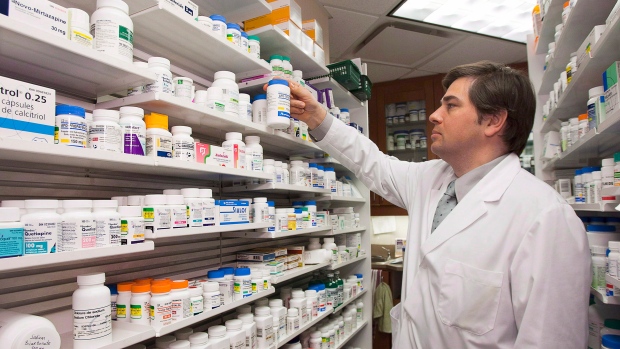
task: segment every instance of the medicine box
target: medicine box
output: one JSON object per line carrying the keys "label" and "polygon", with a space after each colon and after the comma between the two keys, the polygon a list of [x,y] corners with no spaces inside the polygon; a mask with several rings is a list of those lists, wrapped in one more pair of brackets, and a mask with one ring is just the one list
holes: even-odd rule
{"label": "medicine box", "polygon": [[606,25],[599,25],[594,27],[586,38],[581,45],[577,51],[577,61],[576,59],[577,71],[586,59],[591,57],[591,49],[600,38],[605,30]]}
{"label": "medicine box", "polygon": [[245,30],[246,32],[269,25],[275,25],[283,23],[290,20],[300,28],[302,27],[302,22],[301,7],[293,0],[267,0],[272,9],[271,13],[262,16],[247,20],[244,23]]}
{"label": "medicine box", "polygon": [[287,249],[285,248],[255,248],[250,251],[255,252],[272,253],[276,256],[274,257],[286,256],[287,254]]}
{"label": "medicine box", "polygon": [[255,270],[265,270],[269,271],[270,275],[281,275],[284,271],[286,266],[284,263],[272,261],[268,262],[244,261],[237,261],[236,268],[249,268]]}
{"label": "medicine box", "polygon": [[603,74],[603,83],[605,94],[605,110],[607,115],[617,110],[618,110],[619,97],[618,84],[619,79],[618,74],[620,63],[619,61],[615,61]]}
{"label": "medicine box", "polygon": [[302,32],[301,35],[301,47],[302,51],[303,51],[310,56],[313,56],[314,48],[314,43],[312,39],[306,34]]}
{"label": "medicine box", "polygon": [[289,258],[289,262],[292,262],[296,260],[290,259],[290,257],[297,257],[296,261],[297,261],[299,265],[297,266],[302,267],[304,266],[304,257],[305,247],[303,246],[295,246],[291,247],[287,247],[287,251]]}
{"label": "medicine box", "polygon": [[219,200],[220,220],[220,225],[245,224],[249,223],[249,204],[247,201],[229,200]]}
{"label": "medicine box", "polygon": [[16,139],[53,144],[54,142],[55,112],[55,90],[0,76],[0,139]]}
{"label": "medicine box", "polygon": [[286,21],[286,22],[279,24],[275,25],[281,29],[289,36],[289,40],[299,47],[302,45],[302,30],[298,27],[292,22],[290,21]]}
{"label": "medicine box", "polygon": [[324,47],[322,27],[319,24],[316,19],[311,19],[309,20],[304,20],[302,23],[302,28],[303,32],[309,36],[312,40],[321,47]]}
{"label": "medicine box", "polygon": [[198,16],[198,5],[189,0],[160,0],[173,6],[184,13],[189,15],[193,18],[197,18]]}
{"label": "medicine box", "polygon": [[294,269],[299,267],[299,266],[297,262],[290,262],[286,263],[286,270],[289,270]]}
{"label": "medicine box", "polygon": [[45,31],[62,37],[67,38],[68,26],[68,11],[66,8],[46,0],[0,0],[0,13],[18,21],[20,21],[28,25],[36,27]]}
{"label": "medicine box", "polygon": [[233,160],[233,154],[231,150],[225,150],[224,148],[208,144],[196,143],[196,162],[219,166],[226,167],[234,167]]}
{"label": "medicine box", "polygon": [[246,252],[241,252],[236,255],[238,261],[258,261],[262,262],[271,261],[275,260],[276,257],[274,253],[265,253],[253,251],[244,251]]}
{"label": "medicine box", "polygon": [[322,65],[325,65],[325,53],[323,49],[318,45],[315,43],[314,42],[313,49],[314,57],[317,62]]}
{"label": "medicine box", "polygon": [[287,261],[287,256],[285,255],[283,256],[279,256],[275,258],[276,263],[277,262],[286,263]]}

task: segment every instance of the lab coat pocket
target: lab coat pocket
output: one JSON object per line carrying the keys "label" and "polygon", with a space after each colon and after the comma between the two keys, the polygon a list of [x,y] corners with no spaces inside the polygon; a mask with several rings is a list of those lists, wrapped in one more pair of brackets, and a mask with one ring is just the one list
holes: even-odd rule
{"label": "lab coat pocket", "polygon": [[493,329],[497,316],[503,280],[503,273],[479,269],[454,260],[449,259],[444,268],[444,273],[441,277],[438,311],[442,322],[446,325],[459,328],[477,335],[482,335]]}
{"label": "lab coat pocket", "polygon": [[400,324],[402,307],[402,303],[393,307],[390,311],[391,324],[392,330],[392,343],[396,345],[398,339],[398,335],[400,331]]}

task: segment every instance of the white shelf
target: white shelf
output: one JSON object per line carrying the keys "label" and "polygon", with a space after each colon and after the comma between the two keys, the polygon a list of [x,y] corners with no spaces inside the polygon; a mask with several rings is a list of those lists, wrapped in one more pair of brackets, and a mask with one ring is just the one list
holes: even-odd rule
{"label": "white shelf", "polygon": [[[152,327],[144,325],[138,325],[125,322],[112,321],[112,339],[110,344],[90,348],[92,349],[113,349],[124,348],[136,344],[154,337],[155,336],[155,332]],[[73,332],[66,332],[61,334],[61,349],[74,349],[73,336]]]}
{"label": "white shelf", "polygon": [[159,158],[116,153],[85,148],[75,148],[67,146],[8,139],[0,139],[0,159],[20,162],[27,161],[32,163],[101,170],[128,173],[168,176],[179,178],[187,178],[209,180],[221,180],[221,175],[228,179],[239,178],[254,178],[267,179],[271,177],[263,173],[216,166],[193,162],[186,162],[174,159]]}
{"label": "white shelf", "polygon": [[26,255],[21,257],[5,258],[0,265],[0,272],[18,270],[32,269],[64,263],[74,263],[78,261],[84,261],[102,258],[119,256],[129,254],[133,254],[141,252],[150,251],[154,249],[154,243],[151,241],[145,241],[144,243],[129,245],[96,248],[82,249],[76,251],[37,255]]}
{"label": "white shelf", "polygon": [[279,348],[286,344],[293,339],[298,336],[302,333],[322,320],[332,313],[333,313],[333,307],[328,307],[324,312],[320,312],[317,317],[308,322],[299,328],[300,329],[291,334],[287,334],[285,338],[277,342],[277,347]]}
{"label": "white shelf", "polygon": [[331,236],[345,234],[365,231],[368,228],[364,227],[355,227],[357,228],[337,229],[333,229],[329,232],[325,233],[315,233],[311,235],[315,236]]}
{"label": "white shelf", "polygon": [[[562,33],[556,44],[556,48],[554,54],[554,59],[548,65],[543,75],[541,86],[539,90],[539,94],[546,95],[553,89],[553,85],[559,78],[561,72],[565,71],[571,53],[577,51],[594,26],[605,23],[606,19],[614,5],[614,2],[601,2],[597,0],[587,0],[577,2],[575,6],[571,11],[566,23],[563,28]],[[596,11],[590,10],[594,7]]]}
{"label": "white shelf", "polygon": [[161,1],[155,6],[131,15],[134,26],[134,47],[155,56],[164,57],[170,60],[171,64],[212,80],[215,72],[220,71],[230,71],[235,73],[237,79],[270,73],[272,69],[267,62],[253,58],[239,47],[235,46],[224,38],[216,36],[188,15],[183,13],[167,3]]}
{"label": "white shelf", "polygon": [[362,255],[364,256],[357,257],[353,259],[346,262],[336,264],[328,266],[327,269],[330,270],[335,270],[343,267],[357,262],[362,260],[366,259],[367,255]]}
{"label": "white shelf", "polygon": [[546,53],[548,49],[548,44],[554,41],[555,26],[561,23],[561,15],[563,8],[564,0],[551,0],[548,10],[543,19],[542,24],[541,32],[539,36],[539,40],[536,49],[536,53],[540,54],[542,53]]}
{"label": "white shelf", "polygon": [[363,103],[355,96],[339,83],[330,77],[324,77],[307,81],[313,86],[320,89],[331,88],[333,92],[333,94],[335,101],[333,101],[337,107],[342,108],[354,109],[362,107]]}
{"label": "white shelf", "polygon": [[616,287],[619,288],[620,288],[620,281],[619,279],[608,274],[606,274],[605,281],[606,279],[606,283],[611,284]]}
{"label": "white shelf", "polygon": [[329,195],[331,196],[325,196],[317,198],[316,199],[315,201],[328,201],[344,203],[358,203],[365,202],[367,201],[363,198],[353,197],[337,196],[333,196]]}
{"label": "white shelf", "polygon": [[601,191],[601,196],[620,196],[620,186],[616,186],[614,187],[606,188],[602,188]]}
{"label": "white shelf", "polygon": [[[149,239],[154,240],[166,238],[197,235],[201,235],[216,234],[237,231],[248,231],[270,227],[270,223],[249,223],[245,224],[227,225],[182,228],[160,230],[153,234],[150,229],[146,229],[146,238]],[[253,232],[248,234],[254,234]]]}
{"label": "white shelf", "polygon": [[357,325],[356,329],[353,330],[351,334],[346,337],[342,342],[337,345],[335,349],[339,349],[343,348],[345,344],[347,344],[350,339],[351,339],[367,325],[368,321],[369,320],[364,320],[361,324],[357,324]]}
{"label": "white shelf", "polygon": [[6,16],[0,16],[0,37],[2,41],[0,53],[0,75],[52,88],[59,92],[67,93],[91,99],[100,96],[153,82],[156,77],[154,73],[124,61],[99,53],[93,49],[87,48],[60,36],[52,34]]}
{"label": "white shelf", "polygon": [[260,37],[261,41],[260,49],[262,58],[267,59],[274,54],[287,56],[291,58],[291,63],[296,70],[302,70],[305,78],[320,76],[329,74],[329,70],[325,65],[320,63],[310,54],[308,54],[290,40],[289,36],[284,33],[284,31],[277,27],[270,25],[246,32],[250,35],[255,35]]}
{"label": "white shelf", "polygon": [[225,233],[224,232],[223,236],[228,238],[233,237],[248,238],[265,239],[275,239],[308,234],[320,232],[325,231],[331,231],[331,227],[319,227],[315,228],[295,230],[284,232],[251,232],[245,231]]}
{"label": "white shelf", "polygon": [[576,211],[602,212],[617,212],[614,208],[620,204],[617,203],[608,203],[602,204],[604,203],[590,204],[585,204],[581,203],[583,204],[570,204],[571,207]]}
{"label": "white shelf", "polygon": [[320,158],[310,159],[304,160],[309,163],[314,163],[323,165],[325,167],[332,167],[338,172],[350,172],[350,170],[348,169],[341,163],[337,160],[333,158],[329,157],[325,158]]}
{"label": "white shelf", "polygon": [[330,189],[324,189],[301,186],[289,184],[279,183],[267,183],[263,184],[246,185],[227,187],[222,188],[222,193],[232,193],[253,191],[257,191],[269,193],[281,193],[285,192],[298,193],[305,193],[328,194],[331,192]]}
{"label": "white shelf", "polygon": [[607,296],[601,292],[591,287],[590,289],[590,293],[596,297],[597,299],[606,304],[609,304],[620,305],[620,296]]}
{"label": "white shelf", "polygon": [[360,292],[358,292],[355,296],[344,302],[337,308],[334,311],[335,314],[339,313],[341,311],[348,305],[355,302],[356,301],[369,290],[367,289],[365,289]]}
{"label": "white shelf", "polygon": [[199,322],[206,320],[235,309],[239,307],[270,295],[275,292],[275,288],[271,287],[269,290],[260,292],[249,297],[243,298],[242,300],[234,301],[229,304],[221,306],[217,308],[192,317],[175,322],[163,328],[156,332],[155,336],[158,337],[171,333],[175,331],[192,325]]}
{"label": "white shelf", "polygon": [[305,267],[291,269],[284,272],[283,275],[272,277],[272,284],[276,284],[281,283],[312,272],[321,269],[330,265],[330,263],[319,263],[321,264],[307,265],[303,266]]}

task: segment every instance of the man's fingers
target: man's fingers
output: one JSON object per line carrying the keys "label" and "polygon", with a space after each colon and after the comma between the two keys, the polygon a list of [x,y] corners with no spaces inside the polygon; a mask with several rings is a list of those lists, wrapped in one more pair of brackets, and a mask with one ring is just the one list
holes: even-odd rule
{"label": "man's fingers", "polygon": [[299,100],[295,99],[291,99],[290,104],[292,109],[293,108],[304,109],[306,105],[305,103]]}
{"label": "man's fingers", "polygon": [[291,114],[299,115],[304,113],[305,111],[305,109],[291,106],[291,110],[290,108]]}

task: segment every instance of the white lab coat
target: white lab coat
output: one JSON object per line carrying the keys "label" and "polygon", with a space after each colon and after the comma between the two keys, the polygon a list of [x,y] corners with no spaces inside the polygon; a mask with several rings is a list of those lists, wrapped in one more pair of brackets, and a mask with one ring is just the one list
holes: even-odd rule
{"label": "white lab coat", "polygon": [[335,119],[329,131],[318,145],[348,168],[373,191],[395,204],[408,210],[409,221],[401,303],[392,310],[393,348],[442,349],[484,349],[525,348],[548,349],[586,349],[588,324],[587,319],[589,289],[591,280],[591,259],[583,225],[570,206],[548,185],[521,168],[519,158],[513,154],[506,157],[465,196],[431,235],[430,230],[436,206],[448,184],[454,177],[452,168],[442,160],[414,163],[400,161],[381,153],[374,143]]}

